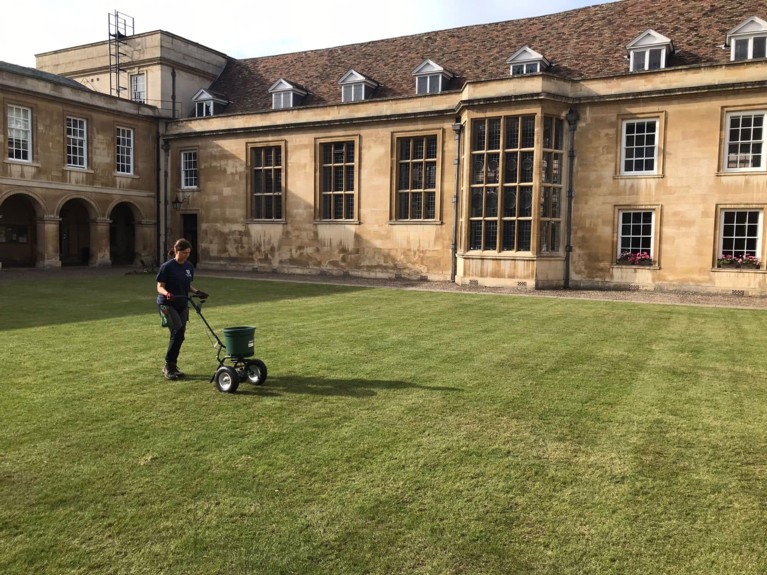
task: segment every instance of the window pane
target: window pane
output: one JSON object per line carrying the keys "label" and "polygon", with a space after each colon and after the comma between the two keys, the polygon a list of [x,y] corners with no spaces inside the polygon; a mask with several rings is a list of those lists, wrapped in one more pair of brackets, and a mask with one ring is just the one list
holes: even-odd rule
{"label": "window pane", "polygon": [[767,55],[767,49],[766,51],[767,43],[767,37],[755,37],[753,40],[752,58],[765,58]]}
{"label": "window pane", "polygon": [[649,51],[648,68],[650,70],[654,70],[661,69],[662,65],[662,49],[653,49]]}
{"label": "window pane", "polygon": [[738,40],[735,40],[734,59],[735,61],[748,59],[748,39],[742,39]]}
{"label": "window pane", "polygon": [[532,222],[527,220],[518,221],[517,250],[520,251],[531,251]]}
{"label": "window pane", "polygon": [[486,192],[486,196],[485,217],[497,217],[498,213],[498,193],[497,188],[488,188]]}
{"label": "window pane", "polygon": [[506,136],[505,149],[515,149],[519,148],[519,139],[520,135],[519,126],[519,119],[515,117],[511,118],[508,118],[506,122]]}
{"label": "window pane", "polygon": [[535,116],[524,116],[522,119],[522,127],[521,148],[530,148],[534,147],[535,131]]}
{"label": "window pane", "polygon": [[492,119],[488,121],[488,126],[487,149],[490,150],[496,150],[500,149],[501,127],[501,122],[500,117],[496,119]]}

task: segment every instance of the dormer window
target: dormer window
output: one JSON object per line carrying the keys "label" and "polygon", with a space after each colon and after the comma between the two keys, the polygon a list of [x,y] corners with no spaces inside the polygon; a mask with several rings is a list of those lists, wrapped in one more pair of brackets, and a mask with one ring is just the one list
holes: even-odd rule
{"label": "dormer window", "polygon": [[200,102],[196,102],[195,109],[195,116],[199,117],[214,116],[213,101],[202,101]]}
{"label": "dormer window", "polygon": [[767,22],[755,16],[753,16],[742,23],[727,34],[726,42],[731,51],[731,61],[740,61],[763,58],[767,57]]}
{"label": "dormer window", "polygon": [[378,86],[378,83],[352,69],[343,76],[339,82],[342,88],[342,102],[355,102],[370,99],[374,91]]}
{"label": "dormer window", "polygon": [[510,66],[510,75],[516,76],[539,73],[544,69],[548,68],[551,64],[544,56],[527,46],[525,46],[513,54],[507,61]]}
{"label": "dormer window", "polygon": [[668,56],[674,52],[673,44],[671,40],[663,35],[656,32],[654,30],[648,29],[636,38],[626,47],[629,53],[630,69],[632,72],[649,70],[657,70],[666,68]]}
{"label": "dormer window", "polygon": [[275,110],[291,108],[295,107],[301,104],[307,92],[296,85],[291,83],[284,79],[280,79],[271,86],[269,91],[272,95],[272,108]]}
{"label": "dormer window", "polygon": [[192,99],[195,107],[195,117],[207,117],[216,115],[222,113],[228,102],[222,95],[211,92],[207,90],[201,89],[197,93]]}
{"label": "dormer window", "polygon": [[447,89],[448,82],[454,75],[432,61],[427,59],[418,66],[412,73],[416,80],[416,94],[429,94],[440,93]]}

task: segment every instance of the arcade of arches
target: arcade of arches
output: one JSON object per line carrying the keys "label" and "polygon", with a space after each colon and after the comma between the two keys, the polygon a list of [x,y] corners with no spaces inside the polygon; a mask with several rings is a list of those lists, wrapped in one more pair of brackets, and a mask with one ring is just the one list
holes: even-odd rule
{"label": "arcade of arches", "polygon": [[138,207],[131,202],[118,200],[105,210],[107,216],[102,216],[97,208],[91,201],[78,197],[70,198],[51,213],[38,197],[22,192],[16,192],[0,198],[0,264],[4,267],[27,267],[50,268],[65,266],[103,266],[136,265],[152,260],[154,229],[154,221],[146,220]]}

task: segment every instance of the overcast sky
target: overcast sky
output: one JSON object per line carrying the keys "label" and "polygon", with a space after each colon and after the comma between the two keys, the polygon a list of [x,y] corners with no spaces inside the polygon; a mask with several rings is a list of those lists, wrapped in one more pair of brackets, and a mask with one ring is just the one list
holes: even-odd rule
{"label": "overcast sky", "polygon": [[5,0],[0,17],[0,60],[24,66],[35,67],[35,54],[106,40],[109,32],[109,14],[117,11],[133,19],[134,33],[164,30],[236,58],[246,58],[323,48],[470,25],[530,17],[603,3],[609,0],[366,0],[354,2],[347,0],[223,0],[219,2],[171,2],[160,0],[136,0],[108,5],[97,0]]}

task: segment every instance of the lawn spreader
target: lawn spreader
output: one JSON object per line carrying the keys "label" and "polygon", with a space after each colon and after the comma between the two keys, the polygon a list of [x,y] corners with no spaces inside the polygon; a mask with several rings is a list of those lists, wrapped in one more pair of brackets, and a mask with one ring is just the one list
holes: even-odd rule
{"label": "lawn spreader", "polygon": [[254,339],[256,328],[251,326],[243,326],[224,328],[224,343],[218,336],[203,315],[201,309],[206,300],[202,299],[195,300],[194,294],[188,300],[215,340],[214,345],[217,351],[217,359],[219,366],[214,373],[210,381],[214,383],[217,389],[222,392],[235,393],[241,381],[246,381],[255,385],[263,385],[267,378],[267,365],[259,359],[253,357],[255,352]]}

